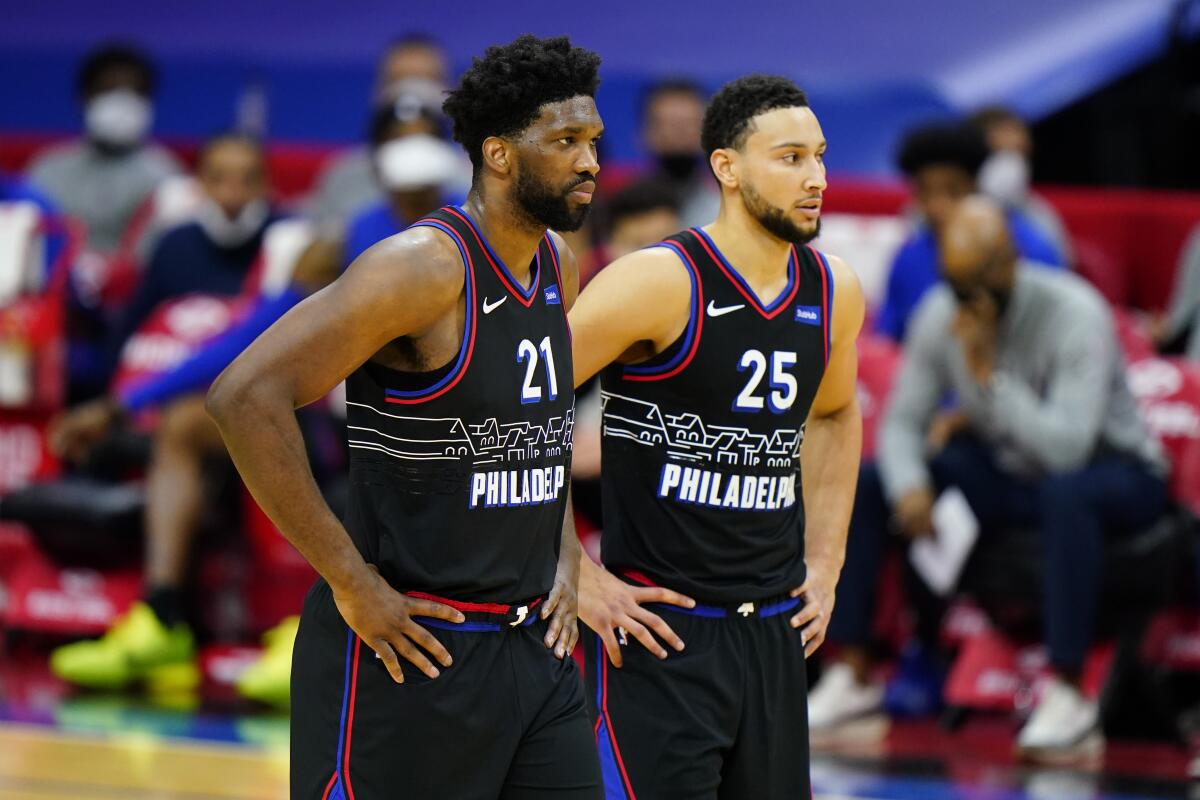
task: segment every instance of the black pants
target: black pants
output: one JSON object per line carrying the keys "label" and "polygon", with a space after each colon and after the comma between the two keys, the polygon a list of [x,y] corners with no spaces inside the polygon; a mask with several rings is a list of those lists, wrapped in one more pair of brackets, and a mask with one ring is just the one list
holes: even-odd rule
{"label": "black pants", "polygon": [[786,611],[770,617],[742,617],[735,613],[719,619],[696,616],[670,606],[653,607],[685,642],[685,650],[661,661],[630,636],[622,651],[624,667],[617,669],[610,662],[596,633],[584,631],[588,689],[607,798],[621,800],[794,800],[810,798],[806,669],[800,633],[788,624],[799,605],[789,603]]}
{"label": "black pants", "polygon": [[309,800],[369,800],[399,798],[418,800],[600,800],[603,790],[578,669],[571,659],[558,660],[542,641],[547,627],[541,620],[519,627],[478,625],[471,617],[459,630],[429,627],[455,659],[453,665],[432,681],[402,659],[405,683],[395,684],[380,660],[348,628],[336,610],[328,584],[319,580],[307,597],[293,657],[291,743],[291,798]]}
{"label": "black pants", "polygon": [[[1131,534],[1157,520],[1166,510],[1169,496],[1164,481],[1139,462],[1126,457],[1104,456],[1077,470],[1045,477],[1038,481],[1020,481],[996,466],[991,450],[974,438],[960,437],[951,441],[929,464],[937,491],[953,486],[961,490],[981,524],[981,535],[1002,535],[1006,525],[1037,525],[1045,552],[1045,634],[1052,665],[1067,672],[1080,669],[1090,643],[1101,589],[1105,537]],[[875,464],[862,466],[848,540],[846,560],[838,585],[838,602],[827,634],[831,643],[865,646],[869,640],[879,572],[888,542],[904,543],[899,537],[888,537],[889,510]],[[927,620],[923,626],[930,642],[937,629],[936,620]]]}

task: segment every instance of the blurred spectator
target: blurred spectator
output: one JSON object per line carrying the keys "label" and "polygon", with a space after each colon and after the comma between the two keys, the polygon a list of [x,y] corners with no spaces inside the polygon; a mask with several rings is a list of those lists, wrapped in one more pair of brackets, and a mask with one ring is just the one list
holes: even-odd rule
{"label": "blurred spectator", "polygon": [[87,56],[79,71],[76,88],[83,107],[85,134],[82,139],[54,147],[37,157],[28,168],[28,179],[50,195],[64,213],[82,220],[87,228],[87,246],[98,253],[114,252],[137,209],[164,178],[182,171],[177,160],[164,149],[145,140],[153,120],[152,97],[155,85],[155,70],[145,55],[134,48],[110,45]]}
{"label": "blurred spectator", "polygon": [[[208,457],[225,452],[222,441],[203,408],[203,396],[196,393],[165,406],[155,433],[146,486],[147,555],[144,602],[137,603],[101,640],[66,646],[56,651],[51,664],[59,677],[85,686],[118,687],[143,678],[190,686],[196,677],[192,634],[184,622],[182,592],[191,541],[205,502],[202,465]],[[137,293],[114,336],[114,347],[124,341],[160,303],[195,291],[232,296],[240,293],[259,253],[264,229],[273,217],[268,203],[263,149],[257,140],[238,134],[225,134],[208,141],[199,154],[198,177],[206,196],[199,220],[171,230],[160,241]],[[126,398],[107,397],[82,405],[51,426],[50,446],[66,459],[80,462],[132,406],[145,407]]]}
{"label": "blurred spectator", "polygon": [[720,195],[701,144],[701,130],[707,95],[697,83],[686,79],[670,79],[654,84],[647,93],[643,103],[641,136],[643,146],[654,160],[653,177],[666,182],[677,194],[683,225],[687,227],[709,223],[716,216],[720,202]]}
{"label": "blurred spectator", "polygon": [[621,189],[605,204],[604,215],[608,236],[581,259],[580,270],[581,287],[587,283],[596,272],[621,256],[662,240],[683,228],[679,212],[679,199],[672,184],[658,178],[651,178],[636,182]]}
{"label": "blurred spectator", "polygon": [[979,190],[1008,208],[1019,209],[1034,224],[1062,255],[1066,266],[1072,263],[1072,249],[1070,239],[1060,215],[1048,202],[1030,189],[1033,149],[1032,132],[1023,119],[1013,110],[1004,106],[995,105],[981,108],[970,116],[969,121],[983,132],[990,152],[979,173]]}
{"label": "blurred spectator", "polygon": [[442,139],[442,115],[440,98],[434,99],[409,80],[396,85],[396,97],[378,108],[373,116],[370,133],[370,154],[373,160],[372,177],[384,193],[379,199],[359,209],[352,217],[345,236],[343,266],[347,265],[370,246],[399,232],[424,215],[446,204],[463,200],[459,187],[470,178],[470,165],[459,149]]}
{"label": "blurred spectator", "polygon": [[1200,224],[1191,232],[1182,250],[1176,273],[1176,281],[1167,313],[1154,319],[1151,325],[1151,333],[1156,345],[1165,352],[1181,352],[1188,358],[1200,361]]}
{"label": "blurred spectator", "polygon": [[[876,321],[876,329],[895,340],[902,341],[911,314],[924,295],[938,280],[938,233],[956,204],[977,190],[977,176],[988,155],[987,146],[981,133],[971,125],[937,123],[917,128],[906,135],[900,146],[897,157],[898,168],[908,177],[920,218],[916,228],[897,253],[892,264],[883,304]],[[1062,266],[1064,262],[1061,255],[1020,210],[1009,208],[1006,213],[1011,236],[1020,255],[1027,259],[1054,266]]]}
{"label": "blurred spectator", "polygon": [[[397,100],[401,87],[408,96],[420,93],[420,106],[441,108],[449,78],[448,58],[439,43],[426,35],[412,34],[397,39],[388,47],[379,62],[372,101],[372,108]],[[366,205],[379,202],[382,198],[368,147],[359,147],[338,156],[318,175],[309,213],[318,222],[323,238],[340,238],[351,215]]]}
{"label": "blurred spectator", "polygon": [[[1080,693],[1078,680],[1095,621],[1105,537],[1132,533],[1158,519],[1167,507],[1164,454],[1143,423],[1129,389],[1111,312],[1100,294],[1073,274],[1045,269],[1020,259],[1002,210],[991,201],[976,196],[947,210],[939,232],[943,282],[922,300],[905,341],[905,360],[882,425],[877,464],[863,465],[829,639],[843,646],[842,660],[830,667],[809,698],[813,732],[832,729],[880,708],[884,689],[872,681],[867,648],[880,569],[890,527],[906,542],[934,534],[932,513],[937,495],[951,486],[962,492],[985,537],[1000,535],[1018,524],[1038,527],[1045,552],[1044,618],[1053,679],[1018,738],[1018,747],[1033,754],[1069,748],[1099,734],[1097,704]],[[958,398],[960,409],[935,419],[942,399],[949,392]],[[938,628],[927,619],[919,627],[930,640]]]}

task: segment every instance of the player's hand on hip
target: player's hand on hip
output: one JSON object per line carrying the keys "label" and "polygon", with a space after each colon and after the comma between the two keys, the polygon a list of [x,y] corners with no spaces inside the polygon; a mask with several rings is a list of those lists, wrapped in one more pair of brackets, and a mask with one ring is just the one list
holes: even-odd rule
{"label": "player's hand on hip", "polygon": [[812,655],[824,642],[835,601],[836,572],[822,568],[818,565],[810,565],[805,582],[790,593],[792,597],[801,597],[804,605],[790,620],[791,627],[800,629],[806,658]]}
{"label": "player's hand on hip", "polygon": [[[584,622],[601,637],[609,657],[615,667],[622,667],[621,644],[627,641],[626,636],[630,634],[658,658],[665,659],[669,654],[654,635],[677,651],[684,650],[684,642],[661,617],[642,606],[647,603],[663,603],[689,608],[695,607],[695,601],[679,593],[660,587],[637,587],[629,585],[597,565],[584,568],[580,577],[579,613]],[[623,641],[619,642],[616,633],[620,629]]]}
{"label": "player's hand on hip", "polygon": [[414,621],[413,617],[426,617],[461,623],[466,619],[460,611],[440,603],[408,597],[397,591],[384,580],[375,566],[368,564],[367,578],[352,588],[333,591],[334,602],[345,621],[367,646],[373,649],[397,684],[405,682],[398,657],[403,657],[432,679],[441,673],[425,653],[429,654],[444,667],[451,667],[452,659],[445,647],[426,629]]}
{"label": "player's hand on hip", "polygon": [[579,561],[577,556],[573,555],[559,560],[554,586],[541,611],[542,619],[551,618],[544,641],[547,648],[552,648],[557,658],[562,659],[572,652],[578,640],[578,595]]}

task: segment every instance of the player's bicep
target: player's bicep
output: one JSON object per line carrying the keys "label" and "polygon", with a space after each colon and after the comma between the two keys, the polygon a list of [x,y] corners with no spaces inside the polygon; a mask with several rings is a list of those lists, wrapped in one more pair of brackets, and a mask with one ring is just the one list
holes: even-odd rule
{"label": "player's bicep", "polygon": [[617,260],[596,275],[580,294],[570,314],[576,386],[582,383],[640,342],[649,342],[657,353],[686,326],[691,302],[691,282],[685,267],[670,250],[655,248],[636,252]]}

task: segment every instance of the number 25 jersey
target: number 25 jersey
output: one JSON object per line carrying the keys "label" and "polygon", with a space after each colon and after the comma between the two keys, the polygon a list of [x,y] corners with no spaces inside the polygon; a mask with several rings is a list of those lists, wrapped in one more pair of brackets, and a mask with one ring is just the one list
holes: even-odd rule
{"label": "number 25 jersey", "polygon": [[677,341],[653,359],[634,365],[613,364],[602,373],[602,435],[603,561],[617,574],[639,573],[654,582],[691,595],[701,602],[742,602],[784,594],[804,582],[804,519],[800,480],[799,450],[806,419],[829,358],[833,281],[827,259],[812,247],[794,247],[789,258],[787,286],[777,298],[764,304],[703,230],[696,228],[679,233],[659,244],[679,256],[692,281],[689,323]]}

